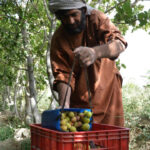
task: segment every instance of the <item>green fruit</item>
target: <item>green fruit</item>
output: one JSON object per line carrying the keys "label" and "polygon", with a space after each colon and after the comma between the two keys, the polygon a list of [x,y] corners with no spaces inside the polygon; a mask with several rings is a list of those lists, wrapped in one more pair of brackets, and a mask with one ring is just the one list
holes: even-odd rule
{"label": "green fruit", "polygon": [[85,110],[83,113],[84,113],[84,116],[86,116],[88,112],[88,111]]}
{"label": "green fruit", "polygon": [[61,126],[62,125],[65,125],[66,124],[66,120],[64,119],[60,121]]}
{"label": "green fruit", "polygon": [[71,119],[71,123],[72,121],[73,123],[77,121],[77,118],[76,117],[72,117]]}
{"label": "green fruit", "polygon": [[74,125],[77,129],[78,126],[78,122],[75,122]]}
{"label": "green fruit", "polygon": [[70,129],[71,128],[71,124],[69,123],[67,123],[67,128]]}
{"label": "green fruit", "polygon": [[75,116],[74,112],[70,112],[69,111],[68,116],[72,118],[73,117]]}
{"label": "green fruit", "polygon": [[64,119],[66,116],[66,114],[64,113],[61,114],[61,119]]}
{"label": "green fruit", "polygon": [[91,118],[92,116],[92,112],[87,111],[89,112],[86,113],[86,117]]}
{"label": "green fruit", "polygon": [[90,129],[90,125],[88,123],[84,123],[81,128],[83,131],[88,131]]}
{"label": "green fruit", "polygon": [[79,122],[75,122],[74,126],[77,128],[81,127],[82,126],[82,122],[80,120]]}
{"label": "green fruit", "polygon": [[79,115],[81,119],[82,118],[84,117],[84,113],[80,113]]}
{"label": "green fruit", "polygon": [[76,130],[77,132],[76,127],[72,126],[70,129],[71,132],[76,132]]}
{"label": "green fruit", "polygon": [[65,118],[68,123],[70,120],[70,118],[68,116]]}
{"label": "green fruit", "polygon": [[62,130],[63,131],[67,131],[67,126],[63,125],[60,127]]}
{"label": "green fruit", "polygon": [[86,117],[85,117],[81,120],[85,123],[90,123],[90,119]]}
{"label": "green fruit", "polygon": [[76,123],[78,124],[77,127],[81,127],[82,126],[82,122],[80,121]]}
{"label": "green fruit", "polygon": [[83,113],[85,114],[89,111],[86,110],[85,109]]}

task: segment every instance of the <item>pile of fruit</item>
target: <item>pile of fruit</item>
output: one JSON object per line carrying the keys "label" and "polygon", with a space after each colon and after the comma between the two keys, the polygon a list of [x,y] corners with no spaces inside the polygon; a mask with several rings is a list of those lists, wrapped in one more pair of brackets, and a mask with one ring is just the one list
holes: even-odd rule
{"label": "pile of fruit", "polygon": [[60,127],[62,131],[70,132],[83,131],[88,131],[90,129],[90,125],[92,118],[92,112],[88,111],[85,110],[84,112],[80,112],[66,111],[61,112],[60,123]]}

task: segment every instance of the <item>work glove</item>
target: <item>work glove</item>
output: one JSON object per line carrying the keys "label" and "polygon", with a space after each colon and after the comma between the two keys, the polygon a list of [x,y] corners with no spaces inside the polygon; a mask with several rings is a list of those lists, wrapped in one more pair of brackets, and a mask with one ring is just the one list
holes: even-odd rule
{"label": "work glove", "polygon": [[79,61],[80,65],[83,67],[87,67],[94,63],[97,58],[96,53],[96,52],[93,48],[80,46],[81,47],[76,48],[74,51],[75,56],[76,56]]}

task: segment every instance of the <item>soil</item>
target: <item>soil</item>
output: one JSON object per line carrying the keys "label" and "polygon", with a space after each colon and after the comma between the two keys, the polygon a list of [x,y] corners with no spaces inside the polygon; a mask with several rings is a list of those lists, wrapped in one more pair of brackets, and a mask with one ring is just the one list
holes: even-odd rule
{"label": "soil", "polygon": [[[21,150],[22,148],[21,149],[21,144],[23,140],[19,141],[18,141],[13,138],[9,138],[11,139],[8,139],[4,141],[0,141],[0,150]],[[8,120],[7,119],[9,115],[12,115],[8,112],[0,112],[0,128],[6,125],[8,125]]]}

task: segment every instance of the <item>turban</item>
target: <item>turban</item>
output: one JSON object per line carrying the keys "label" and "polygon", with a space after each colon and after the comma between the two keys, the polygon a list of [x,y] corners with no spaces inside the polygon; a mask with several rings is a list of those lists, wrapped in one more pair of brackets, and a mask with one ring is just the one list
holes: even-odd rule
{"label": "turban", "polygon": [[84,0],[49,0],[49,8],[52,13],[54,13],[58,11],[59,10],[63,10],[76,9],[84,7],[86,7],[86,2],[85,4]]}

